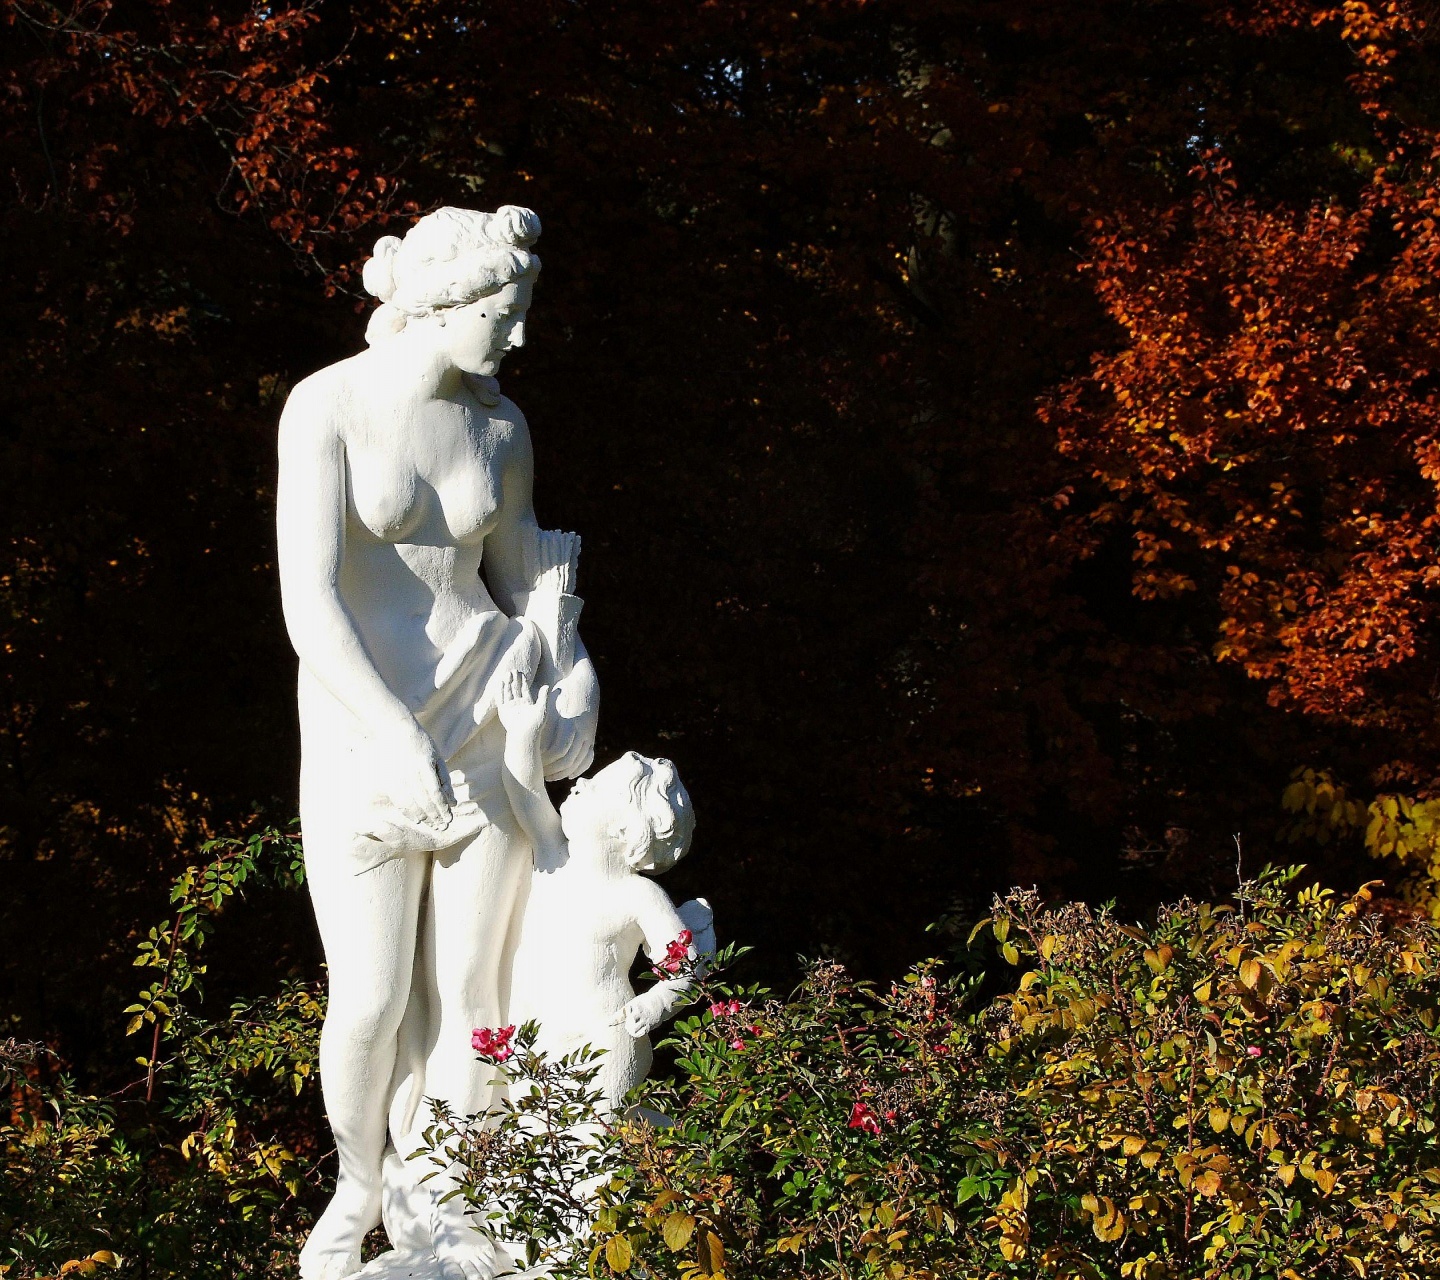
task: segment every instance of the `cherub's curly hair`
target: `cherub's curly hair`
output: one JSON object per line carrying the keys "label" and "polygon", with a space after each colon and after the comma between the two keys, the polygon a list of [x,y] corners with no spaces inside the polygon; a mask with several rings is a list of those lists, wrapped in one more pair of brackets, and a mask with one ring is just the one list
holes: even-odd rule
{"label": "cherub's curly hair", "polygon": [[630,846],[627,860],[633,869],[650,874],[660,874],[674,866],[687,852],[694,832],[695,818],[690,798],[672,762],[664,758],[649,758],[629,752],[643,766],[631,784],[630,795],[638,821],[627,825]]}
{"label": "cherub's curly hair", "polygon": [[381,237],[363,270],[364,288],[383,303],[372,316],[365,336],[371,346],[402,331],[409,318],[474,301],[540,271],[540,258],[528,250],[542,232],[539,217],[531,210],[516,206],[504,206],[492,213],[445,207],[421,218],[402,239],[394,236]]}

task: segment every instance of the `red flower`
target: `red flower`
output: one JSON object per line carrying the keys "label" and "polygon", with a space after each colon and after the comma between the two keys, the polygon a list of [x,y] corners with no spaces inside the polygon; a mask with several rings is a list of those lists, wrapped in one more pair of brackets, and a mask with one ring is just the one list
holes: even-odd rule
{"label": "red flower", "polygon": [[667,944],[666,957],[654,966],[655,970],[673,974],[678,973],[683,965],[690,959],[690,949],[693,938],[692,931],[683,929],[676,939]]}
{"label": "red flower", "polygon": [[880,1121],[869,1106],[861,1101],[856,1101],[849,1118],[848,1127],[853,1129],[857,1128],[872,1134],[878,1134],[881,1129]]}
{"label": "red flower", "polygon": [[505,1062],[513,1053],[513,1047],[511,1043],[516,1028],[513,1024],[502,1028],[475,1028],[472,1033],[472,1048],[479,1054],[496,1062]]}

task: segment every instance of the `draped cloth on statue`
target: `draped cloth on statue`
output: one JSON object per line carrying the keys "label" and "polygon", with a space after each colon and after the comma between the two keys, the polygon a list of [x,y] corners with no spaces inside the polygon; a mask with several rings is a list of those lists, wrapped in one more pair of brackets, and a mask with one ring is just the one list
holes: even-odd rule
{"label": "draped cloth on statue", "polygon": [[498,775],[499,760],[485,758],[493,753],[475,750],[480,729],[495,716],[496,690],[509,672],[519,669],[532,677],[539,665],[543,649],[535,631],[496,609],[472,614],[446,646],[434,672],[434,688],[425,693],[414,713],[445,761],[456,800],[449,823],[441,829],[410,818],[396,808],[387,792],[387,763],[370,740],[321,688],[301,689],[302,721],[321,716],[350,723],[333,725],[342,733],[325,735],[332,744],[342,740],[346,747],[321,764],[326,778],[310,777],[318,785],[312,794],[334,824],[351,833],[349,851],[357,875],[396,857],[437,851],[460,843],[496,820],[496,808],[508,805]]}

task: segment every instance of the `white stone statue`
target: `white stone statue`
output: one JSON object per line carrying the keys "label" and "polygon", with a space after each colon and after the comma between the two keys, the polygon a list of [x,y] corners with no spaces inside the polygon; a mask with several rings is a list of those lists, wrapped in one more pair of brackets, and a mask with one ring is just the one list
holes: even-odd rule
{"label": "white stone statue", "polygon": [[659,981],[637,996],[629,982],[630,971],[641,946],[652,961],[665,963],[668,949],[678,941],[700,955],[714,953],[713,921],[707,902],[697,898],[678,909],[649,876],[667,871],[687,852],[695,823],[689,797],[670,761],[627,753],[591,778],[577,780],[557,813],[543,786],[541,751],[547,689],[533,695],[523,671],[515,671],[500,692],[499,716],[507,731],[505,780],[516,815],[535,847],[535,868],[514,965],[510,1019],[539,1022],[538,1048],[554,1059],[586,1046],[604,1051],[596,1081],[611,1111],[648,1072],[651,1062],[650,1032],[676,1010],[690,987],[684,976]]}
{"label": "white stone statue", "polygon": [[[608,937],[661,949],[685,922],[712,948],[708,908],[698,901],[676,912],[663,892],[631,871],[658,870],[684,852],[692,822],[687,798],[669,764],[628,755],[577,788],[557,816],[542,781],[581,775],[591,763],[599,699],[595,672],[576,633],[578,537],[538,528],[532,506],[532,453],[526,420],[494,380],[505,354],[521,346],[539,260],[530,250],[541,229],[535,213],[509,205],[492,214],[445,208],[420,219],[402,239],[383,237],[363,272],[366,288],[382,301],[367,329],[368,350],[319,371],[294,388],[281,419],[277,530],[285,619],[300,661],[301,809],[307,876],[327,960],[330,998],[319,1051],[322,1090],[338,1153],[337,1189],[300,1254],[301,1280],[342,1280],[360,1271],[362,1240],[384,1218],[395,1251],[365,1268],[366,1276],[486,1280],[509,1266],[468,1223],[459,1196],[439,1206],[444,1185],[421,1186],[402,1158],[420,1146],[431,1096],[463,1115],[492,1106],[493,1071],[470,1050],[471,1031],[536,1016],[555,1045],[577,1036],[607,1050],[606,1096],[617,1100],[649,1067],[648,1033],[682,993],[666,984],[635,998],[620,950],[601,963],[592,951]],[[589,978],[557,983],[559,954],[533,941],[548,931]]]}

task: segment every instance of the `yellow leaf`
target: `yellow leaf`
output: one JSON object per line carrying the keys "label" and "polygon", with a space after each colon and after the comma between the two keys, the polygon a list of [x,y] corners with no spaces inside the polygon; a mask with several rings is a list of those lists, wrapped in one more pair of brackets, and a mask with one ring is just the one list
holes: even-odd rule
{"label": "yellow leaf", "polygon": [[1091,1228],[1098,1239],[1107,1243],[1120,1239],[1126,1232],[1126,1220],[1109,1197],[1100,1197],[1101,1211],[1095,1215]]}
{"label": "yellow leaf", "polygon": [[622,1234],[611,1237],[606,1243],[605,1250],[606,1261],[613,1272],[622,1273],[629,1270],[632,1260],[632,1251],[628,1237]]}
{"label": "yellow leaf", "polygon": [[1328,1196],[1333,1189],[1337,1181],[1337,1176],[1329,1170],[1322,1167],[1314,1169],[1314,1180],[1324,1194]]}
{"label": "yellow leaf", "polygon": [[1342,1255],[1357,1273],[1362,1278],[1366,1276],[1366,1267],[1363,1261],[1354,1255]]}
{"label": "yellow leaf", "polygon": [[1146,1144],[1144,1138],[1132,1135],[1124,1138],[1122,1144],[1123,1155],[1134,1156],[1143,1150]]}
{"label": "yellow leaf", "polygon": [[1283,1184],[1288,1187],[1293,1181],[1297,1171],[1297,1166],[1293,1164],[1283,1164],[1277,1170],[1277,1176]]}
{"label": "yellow leaf", "polygon": [[1221,1133],[1229,1126],[1230,1118],[1229,1110],[1219,1106],[1214,1106],[1209,1109],[1208,1118],[1211,1129],[1217,1133]]}
{"label": "yellow leaf", "polygon": [[1240,967],[1239,974],[1242,983],[1248,988],[1254,989],[1259,982],[1263,968],[1257,959],[1252,958],[1242,963]]}
{"label": "yellow leaf", "polygon": [[694,1232],[696,1221],[693,1216],[677,1210],[666,1217],[662,1229],[662,1235],[665,1243],[672,1252],[679,1252],[688,1244]]}
{"label": "yellow leaf", "polygon": [[697,1246],[697,1254],[702,1274],[714,1276],[723,1274],[724,1250],[721,1240],[713,1231],[705,1230],[700,1233]]}

